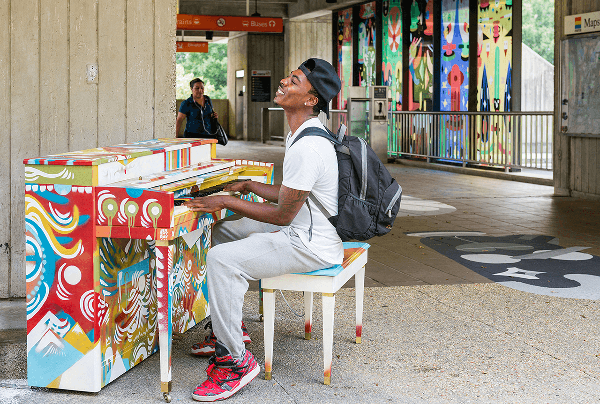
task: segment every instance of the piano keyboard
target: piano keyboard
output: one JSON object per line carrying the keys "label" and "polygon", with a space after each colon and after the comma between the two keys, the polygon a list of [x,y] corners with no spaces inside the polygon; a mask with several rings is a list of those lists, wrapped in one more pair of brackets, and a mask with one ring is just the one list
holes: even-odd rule
{"label": "piano keyboard", "polygon": [[224,187],[228,184],[234,183],[242,181],[247,181],[250,179],[233,179],[235,180],[228,181],[215,186],[214,186],[191,193],[185,197],[181,197],[175,198],[174,203],[175,206],[180,206],[185,202],[191,199],[199,197],[203,197],[217,194],[221,193],[224,195],[231,195],[232,193],[224,191]]}

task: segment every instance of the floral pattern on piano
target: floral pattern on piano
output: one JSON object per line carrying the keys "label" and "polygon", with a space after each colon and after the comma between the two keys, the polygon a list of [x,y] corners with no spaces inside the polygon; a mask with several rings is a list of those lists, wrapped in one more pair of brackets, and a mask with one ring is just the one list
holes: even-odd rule
{"label": "floral pattern on piano", "polygon": [[175,250],[171,283],[171,289],[173,305],[172,316],[172,327],[177,332],[184,332],[197,323],[201,321],[206,317],[208,309],[208,292],[206,282],[206,255],[210,246],[212,224],[215,220],[210,216],[204,216],[191,240],[186,237],[180,237],[174,240],[175,244]]}
{"label": "floral pattern on piano", "polygon": [[153,229],[170,227],[171,223],[171,209],[163,209],[163,206],[173,206],[173,195],[168,193],[136,188],[102,187],[97,187],[96,216],[96,224],[102,226],[108,226],[111,232],[113,226],[119,226],[153,228]]}
{"label": "floral pattern on piano", "polygon": [[102,387],[110,382],[127,370],[140,362],[158,349],[156,295],[156,269],[155,258],[147,241],[140,240],[100,238],[99,243],[100,270],[99,279],[99,298],[105,314],[99,319],[101,334]]}

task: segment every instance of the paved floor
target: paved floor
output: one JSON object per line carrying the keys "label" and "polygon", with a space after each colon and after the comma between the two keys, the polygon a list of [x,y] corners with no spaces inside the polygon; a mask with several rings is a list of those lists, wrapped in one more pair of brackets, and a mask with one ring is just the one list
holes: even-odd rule
{"label": "paved floor", "polygon": [[[314,340],[303,341],[303,320],[293,315],[278,296],[276,319],[273,381],[263,380],[263,374],[228,402],[332,403],[600,403],[600,283],[600,202],[553,196],[553,187],[428,169],[392,163],[387,167],[404,189],[402,209],[391,233],[371,241],[367,271],[363,344],[354,344],[354,303],[352,281],[337,295],[332,385],[322,385],[321,330],[320,315],[315,315]],[[160,402],[158,355],[153,356],[94,395],[26,387],[25,361],[24,301],[0,301],[0,403]],[[199,325],[173,345],[173,402],[191,402],[190,391],[201,380],[208,361],[189,356],[188,347],[205,334]],[[280,169],[284,150],[280,143],[265,145],[233,141],[217,150],[217,156],[247,158],[275,162]],[[258,320],[256,284],[246,296],[245,322],[254,341],[249,347],[261,363],[265,360],[261,324]],[[294,310],[301,311],[301,295],[287,292],[286,297]],[[320,312],[320,300],[316,299],[315,314]],[[281,169],[276,171],[276,181],[281,179]]]}

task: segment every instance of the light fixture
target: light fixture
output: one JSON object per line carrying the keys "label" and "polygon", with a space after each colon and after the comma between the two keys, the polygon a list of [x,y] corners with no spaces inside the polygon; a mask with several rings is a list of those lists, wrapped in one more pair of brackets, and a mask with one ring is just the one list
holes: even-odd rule
{"label": "light fixture", "polygon": [[257,0],[255,0],[255,12],[250,16],[255,17],[261,17],[261,15],[262,14],[258,13],[257,8]]}
{"label": "light fixture", "polygon": [[337,3],[337,0],[326,0],[326,3]]}
{"label": "light fixture", "polygon": [[212,40],[213,38],[213,33],[214,35],[213,31],[207,31],[206,30],[205,35],[206,40]]}

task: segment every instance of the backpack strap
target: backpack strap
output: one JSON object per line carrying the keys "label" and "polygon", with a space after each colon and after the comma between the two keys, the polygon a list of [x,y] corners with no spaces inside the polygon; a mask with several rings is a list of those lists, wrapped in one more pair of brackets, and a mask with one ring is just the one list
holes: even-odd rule
{"label": "backpack strap", "polygon": [[[342,124],[338,130],[338,134],[337,136],[325,127],[325,130],[317,127],[309,127],[304,129],[293,141],[290,147],[303,137],[308,136],[318,136],[323,137],[331,141],[336,146],[336,150],[349,154],[346,146],[343,146],[341,140],[345,134],[346,129],[345,125]],[[313,224],[312,213],[308,199],[310,199],[319,209],[328,220],[332,216],[311,192],[305,202],[309,211],[311,222],[309,229],[309,241],[311,241]],[[344,147],[346,151],[339,149]]]}
{"label": "backpack strap", "polygon": [[341,144],[341,141],[337,139],[337,137],[330,131],[326,127],[325,130],[317,127],[308,127],[303,130],[294,140],[290,146],[290,147],[303,137],[308,136],[318,136],[326,138],[332,142],[337,145]]}
{"label": "backpack strap", "polygon": [[316,198],[312,193],[309,193],[308,197],[305,201],[306,204],[308,208],[311,222],[310,224],[309,231],[309,241],[311,241],[312,237],[312,232],[313,224],[312,213],[310,205],[308,201],[309,198],[319,209],[327,219],[331,218],[332,216],[325,208]]}

